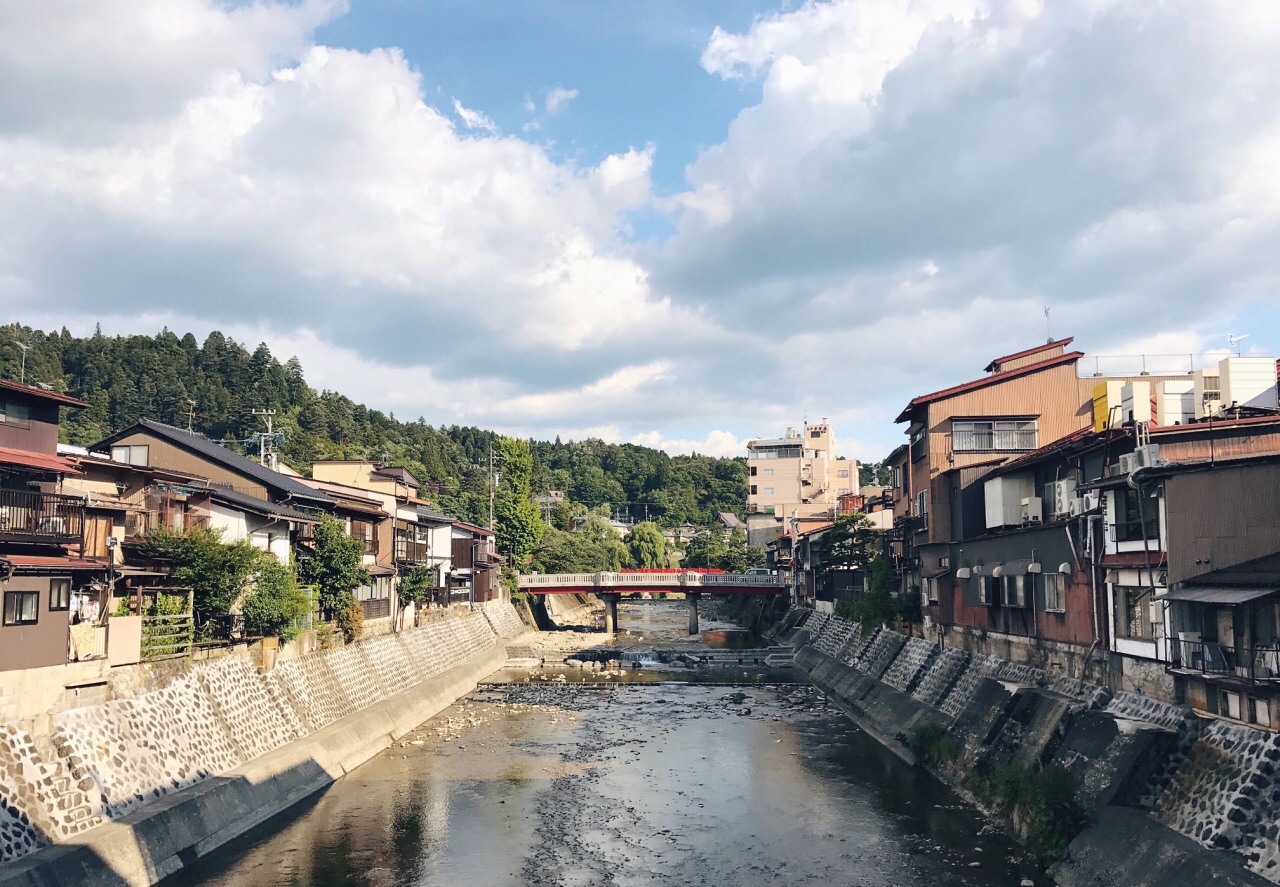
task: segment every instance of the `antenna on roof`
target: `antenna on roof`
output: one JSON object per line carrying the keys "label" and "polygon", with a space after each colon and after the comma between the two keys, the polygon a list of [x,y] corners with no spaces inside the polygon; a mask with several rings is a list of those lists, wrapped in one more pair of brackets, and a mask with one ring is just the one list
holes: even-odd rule
{"label": "antenna on roof", "polygon": [[184,402],[188,405],[187,416],[188,420],[187,429],[188,433],[193,433],[193,427],[194,409],[197,404],[196,400],[188,399],[184,399]]}
{"label": "antenna on roof", "polygon": [[1043,310],[1046,322],[1046,326],[1047,344],[1054,344],[1054,339],[1051,334],[1050,321],[1050,306],[1045,306]]}
{"label": "antenna on roof", "polygon": [[1239,345],[1242,340],[1249,337],[1249,334],[1235,335],[1237,334],[1228,334],[1227,339],[1229,348],[1235,349],[1238,357],[1241,353]]}

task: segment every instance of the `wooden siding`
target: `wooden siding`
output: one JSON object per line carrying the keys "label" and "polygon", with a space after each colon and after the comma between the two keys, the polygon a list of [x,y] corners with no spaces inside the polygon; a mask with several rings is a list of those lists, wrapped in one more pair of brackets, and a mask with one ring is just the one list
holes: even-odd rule
{"label": "wooden siding", "polygon": [[[1037,419],[1037,446],[1044,446],[1092,423],[1092,399],[1083,394],[1074,366],[1068,363],[940,400],[927,406],[928,455],[911,465],[913,489],[930,489],[930,541],[947,541],[950,537],[950,484],[940,485],[936,480],[942,471],[970,466],[1004,456],[1011,459],[1016,454],[994,454],[990,452],[954,453],[951,449],[951,418],[1005,417],[1028,416]],[[941,521],[933,520],[937,509],[946,513]]]}
{"label": "wooden siding", "polygon": [[1165,495],[1168,542],[1168,579],[1170,585],[1280,551],[1280,497],[1280,464],[1265,463],[1256,465],[1232,467],[1217,466],[1214,470],[1173,475],[1165,480]]}
{"label": "wooden siding", "polygon": [[1211,459],[1229,459],[1247,456],[1280,453],[1280,429],[1273,425],[1266,430],[1249,431],[1238,428],[1218,427],[1211,430],[1206,423],[1203,431],[1187,432],[1165,435],[1153,435],[1152,442],[1160,445],[1162,462],[1189,461],[1207,461]]}
{"label": "wooden siding", "polygon": [[0,423],[0,447],[4,447],[51,455],[56,454],[59,423],[59,407],[43,399],[25,396],[19,392],[0,390],[0,404],[11,402],[28,407],[28,421],[23,424]]}
{"label": "wooden siding", "polygon": [[228,484],[234,491],[266,500],[271,499],[265,486],[202,456],[179,447],[162,438],[141,431],[117,440],[112,446],[139,445],[149,446],[148,461],[151,466],[169,469],[205,478],[215,482]]}

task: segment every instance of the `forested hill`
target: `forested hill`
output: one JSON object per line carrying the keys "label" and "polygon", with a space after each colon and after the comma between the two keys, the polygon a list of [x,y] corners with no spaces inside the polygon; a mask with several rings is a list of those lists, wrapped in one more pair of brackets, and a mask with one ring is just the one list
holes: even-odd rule
{"label": "forested hill", "polygon": [[[0,327],[0,378],[20,379],[22,350],[14,342],[28,345],[25,374],[27,384],[42,384],[85,400],[89,408],[63,411],[63,441],[83,446],[146,417],[186,428],[190,409],[193,429],[244,451],[253,449],[252,437],[265,426],[252,410],[275,409],[275,430],[284,433],[280,451],[286,462],[305,473],[313,460],[331,458],[371,458],[406,467],[431,488],[430,498],[457,516],[479,522],[487,513],[486,470],[493,433],[471,426],[433,426],[426,416],[407,422],[357,403],[335,391],[316,391],[306,384],[301,363],[293,356],[282,362],[262,343],[253,351],[214,331],[201,343],[190,333],[180,336],[166,329],[156,335],[74,337],[65,329],[47,334],[15,323]],[[741,512],[746,496],[747,471],[742,460],[670,455],[650,448],[592,440],[566,443],[532,442],[534,493],[558,490],[590,509],[607,503],[615,509],[628,507],[638,521],[647,515],[662,524],[708,523],[717,511]]]}

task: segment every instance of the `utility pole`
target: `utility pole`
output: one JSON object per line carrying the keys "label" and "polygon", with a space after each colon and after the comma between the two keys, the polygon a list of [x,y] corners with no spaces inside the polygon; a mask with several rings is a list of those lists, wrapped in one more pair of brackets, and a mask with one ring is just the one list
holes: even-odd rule
{"label": "utility pole", "polygon": [[497,455],[493,448],[493,442],[491,436],[489,447],[489,454],[487,474],[489,501],[489,519],[488,528],[492,533],[495,529],[494,505],[496,489],[499,477],[496,471],[497,463]]}
{"label": "utility pole", "polygon": [[273,425],[273,418],[277,411],[268,409],[252,409],[252,414],[256,416],[265,416],[267,424],[267,431],[265,435],[259,435],[260,455],[260,462],[263,466],[274,470],[274,463],[275,455],[269,448],[274,444]]}

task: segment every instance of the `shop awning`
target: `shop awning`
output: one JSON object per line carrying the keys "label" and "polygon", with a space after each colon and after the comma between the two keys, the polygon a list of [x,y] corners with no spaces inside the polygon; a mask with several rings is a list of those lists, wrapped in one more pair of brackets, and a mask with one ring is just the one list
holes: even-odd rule
{"label": "shop awning", "polygon": [[1169,591],[1162,599],[1225,604],[1232,605],[1244,603],[1270,595],[1280,593],[1280,587],[1268,586],[1231,587],[1227,586],[1182,586]]}

